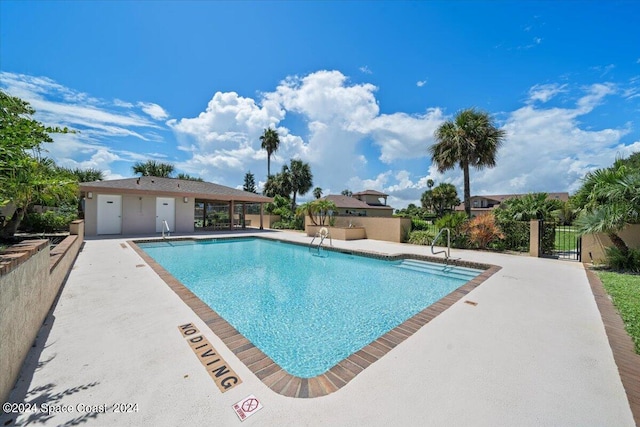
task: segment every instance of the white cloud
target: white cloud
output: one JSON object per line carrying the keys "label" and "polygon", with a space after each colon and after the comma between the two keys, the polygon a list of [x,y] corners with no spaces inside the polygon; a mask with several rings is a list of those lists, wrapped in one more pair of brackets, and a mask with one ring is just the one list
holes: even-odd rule
{"label": "white cloud", "polygon": [[416,82],[416,86],[419,87],[423,87],[427,82],[426,78],[425,80],[421,80]]}
{"label": "white cloud", "polygon": [[359,69],[362,73],[367,74],[371,74],[373,73],[366,65],[359,68]]}
{"label": "white cloud", "polygon": [[561,85],[557,84],[540,84],[532,87],[529,91],[529,102],[539,101],[544,103],[550,100],[558,94],[566,91],[567,85],[565,84]]}
{"label": "white cloud", "polygon": [[169,117],[168,113],[161,107],[157,104],[153,103],[149,103],[139,102],[138,104],[141,108],[143,112],[147,114],[155,120],[163,120]]}

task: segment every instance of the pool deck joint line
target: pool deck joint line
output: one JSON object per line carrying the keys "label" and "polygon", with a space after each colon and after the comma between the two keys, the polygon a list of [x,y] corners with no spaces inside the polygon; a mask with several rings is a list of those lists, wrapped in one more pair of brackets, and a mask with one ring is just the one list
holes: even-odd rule
{"label": "pool deck joint line", "polygon": [[[163,241],[156,239],[126,241],[134,250],[201,319],[246,366],[267,386],[276,393],[289,397],[302,398],[313,398],[328,395],[343,387],[369,366],[381,358],[432,320],[500,270],[500,266],[464,262],[454,264],[475,268],[484,267],[484,271],[479,275],[432,304],[337,364],[324,373],[312,378],[303,378],[291,375],[255,346],[216,312],[201,300],[135,243]],[[349,250],[353,254],[384,259],[414,259],[434,261],[433,257],[428,257],[411,254],[397,254],[392,256],[382,254]],[[177,240],[202,240],[190,238],[178,238]]]}

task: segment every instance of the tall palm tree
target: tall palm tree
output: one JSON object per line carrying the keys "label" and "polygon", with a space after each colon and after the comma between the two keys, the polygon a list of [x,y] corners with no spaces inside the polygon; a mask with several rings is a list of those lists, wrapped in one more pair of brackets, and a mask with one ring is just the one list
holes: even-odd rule
{"label": "tall palm tree", "polygon": [[278,150],[280,142],[278,132],[273,129],[269,128],[264,130],[263,134],[260,138],[261,142],[261,148],[267,151],[267,167],[268,165],[267,177],[271,176],[270,171],[270,159],[272,154]]}
{"label": "tall palm tree", "polygon": [[173,164],[158,162],[154,160],[149,160],[145,163],[137,162],[133,165],[132,169],[135,174],[139,174],[142,176],[169,177],[173,172],[175,168]]}
{"label": "tall palm tree", "polygon": [[291,210],[295,212],[296,200],[297,194],[302,195],[306,194],[311,188],[313,184],[313,178],[309,164],[297,159],[291,159],[289,169],[288,167],[289,181],[291,185],[291,190],[293,194],[292,199],[292,205]]}
{"label": "tall palm tree", "polygon": [[320,199],[322,196],[323,192],[322,188],[318,187],[315,187],[313,191],[313,194],[316,199]]}
{"label": "tall palm tree", "polygon": [[464,194],[465,212],[469,218],[471,215],[469,167],[473,167],[480,170],[486,167],[494,167],[496,163],[496,155],[505,138],[505,131],[495,127],[488,113],[471,108],[459,112],[453,121],[447,121],[438,127],[435,133],[436,144],[430,146],[430,153],[440,172],[452,169],[457,165],[462,169],[464,177]]}

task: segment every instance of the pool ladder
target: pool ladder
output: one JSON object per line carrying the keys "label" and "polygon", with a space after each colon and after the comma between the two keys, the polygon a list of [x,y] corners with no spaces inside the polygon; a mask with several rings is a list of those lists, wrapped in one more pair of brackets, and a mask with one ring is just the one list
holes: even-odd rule
{"label": "pool ladder", "polygon": [[[446,260],[448,261],[450,257],[450,229],[448,228],[442,228],[432,242],[431,249],[432,254],[435,255],[440,254],[444,254]],[[447,246],[446,250],[434,251],[434,247],[435,243],[440,237],[445,230],[447,233]]]}
{"label": "pool ladder", "polygon": [[309,245],[309,252],[314,248],[314,243],[317,238],[320,238],[319,242],[315,248],[317,251],[317,255],[320,256],[322,252],[321,250],[324,242],[327,237],[330,239],[330,246],[333,246],[332,239],[330,233],[326,227],[323,227],[316,233]]}
{"label": "pool ladder", "polygon": [[165,229],[167,233],[167,236],[170,236],[170,231],[168,223],[166,220],[163,220],[162,223],[162,235],[163,239],[166,238],[165,235]]}

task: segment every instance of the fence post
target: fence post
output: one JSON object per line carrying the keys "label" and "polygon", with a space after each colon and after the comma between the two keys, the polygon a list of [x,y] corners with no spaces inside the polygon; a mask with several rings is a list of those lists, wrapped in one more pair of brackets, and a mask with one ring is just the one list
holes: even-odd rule
{"label": "fence post", "polygon": [[541,257],[541,251],[540,238],[542,230],[541,229],[542,221],[538,220],[530,220],[530,238],[529,247],[530,245],[529,255],[533,257]]}

